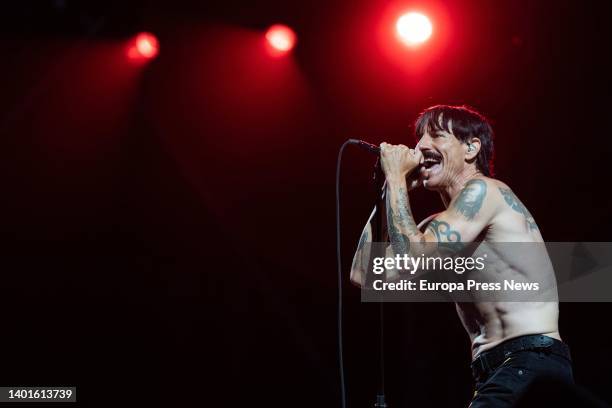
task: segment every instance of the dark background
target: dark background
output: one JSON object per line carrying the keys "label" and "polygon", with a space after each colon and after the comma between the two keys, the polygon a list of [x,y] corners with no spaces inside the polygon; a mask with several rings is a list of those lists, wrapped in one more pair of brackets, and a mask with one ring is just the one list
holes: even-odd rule
{"label": "dark background", "polygon": [[[134,405],[245,406],[338,406],[334,182],[337,148],[351,136],[375,142],[413,143],[411,125],[419,111],[435,103],[470,104],[492,118],[496,132],[496,173],[526,203],[548,241],[609,241],[611,223],[609,102],[610,84],[608,11],[599,3],[556,1],[480,1],[414,2],[354,1],[297,2],[228,0],[216,2],[188,1],[90,2],[58,1],[4,2],[0,18],[0,164],[3,266],[0,302],[4,317],[0,385],[76,385],[81,406],[104,406],[126,400]],[[450,304],[392,304],[387,307],[387,395],[390,406],[466,406],[471,396],[469,342]],[[349,407],[372,407],[376,390],[376,305],[360,304],[359,291],[348,283],[347,266],[371,205],[370,175],[374,158],[350,147],[344,156],[342,205],[345,300],[345,353]],[[572,348],[577,383],[612,404],[610,304],[561,304],[561,334]],[[382,44],[380,28],[403,5],[433,13],[436,33],[430,44],[415,52]],[[264,28],[280,21],[296,29],[299,43],[292,55],[272,59],[262,46]],[[158,59],[136,67],[125,59],[125,43],[141,29],[156,33],[161,45]],[[419,219],[442,207],[435,194],[420,191],[411,200]]]}

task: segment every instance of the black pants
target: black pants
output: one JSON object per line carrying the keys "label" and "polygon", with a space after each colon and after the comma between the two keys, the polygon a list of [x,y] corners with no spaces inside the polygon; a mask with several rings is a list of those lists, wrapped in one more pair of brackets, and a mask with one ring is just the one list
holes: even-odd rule
{"label": "black pants", "polygon": [[521,396],[533,383],[539,379],[553,380],[573,384],[573,373],[570,359],[566,356],[539,350],[531,351],[518,351],[511,354],[497,367],[492,369],[486,376],[475,379],[476,384],[474,396],[469,408],[496,407],[512,407]]}

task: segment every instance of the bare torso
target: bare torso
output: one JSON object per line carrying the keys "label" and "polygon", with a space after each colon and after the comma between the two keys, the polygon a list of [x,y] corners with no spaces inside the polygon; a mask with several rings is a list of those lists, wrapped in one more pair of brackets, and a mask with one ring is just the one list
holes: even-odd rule
{"label": "bare torso", "polygon": [[[552,266],[544,245],[540,244],[528,246],[532,253],[527,256],[516,257],[516,250],[499,250],[509,246],[501,247],[500,243],[543,243],[543,239],[531,215],[504,183],[489,178],[488,183],[494,183],[500,193],[488,197],[488,199],[501,201],[501,205],[482,235],[482,239],[475,251],[489,254],[486,271],[481,272],[480,280],[484,280],[496,273],[496,280],[501,276],[524,281],[535,279],[548,282],[550,290],[556,294],[556,283]],[[471,340],[472,355],[474,359],[481,353],[508,339],[527,334],[543,334],[561,340],[558,328],[558,302],[555,297],[550,301],[510,301],[506,298],[496,299],[494,294],[487,294],[486,301],[480,301],[476,292],[471,302],[456,302],[456,310]],[[420,227],[425,227],[428,220],[424,220]]]}

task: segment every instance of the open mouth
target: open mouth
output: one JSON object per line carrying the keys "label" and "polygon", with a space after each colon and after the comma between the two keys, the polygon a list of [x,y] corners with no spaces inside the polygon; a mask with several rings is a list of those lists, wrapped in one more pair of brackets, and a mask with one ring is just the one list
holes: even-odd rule
{"label": "open mouth", "polygon": [[434,151],[428,151],[423,151],[423,156],[422,171],[435,171],[441,168],[442,159],[442,155]]}

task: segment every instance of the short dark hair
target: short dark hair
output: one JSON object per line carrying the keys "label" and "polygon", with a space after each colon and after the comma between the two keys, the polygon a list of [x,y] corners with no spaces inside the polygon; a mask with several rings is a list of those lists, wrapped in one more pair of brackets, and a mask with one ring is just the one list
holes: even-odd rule
{"label": "short dark hair", "polygon": [[484,175],[489,177],[493,175],[493,161],[494,149],[493,142],[494,134],[491,126],[486,117],[470,107],[466,106],[435,105],[426,109],[420,114],[415,123],[415,132],[418,141],[428,129],[435,130],[443,130],[450,133],[449,122],[452,122],[452,134],[460,141],[467,144],[473,136],[480,139],[481,147],[476,160],[476,166]]}

